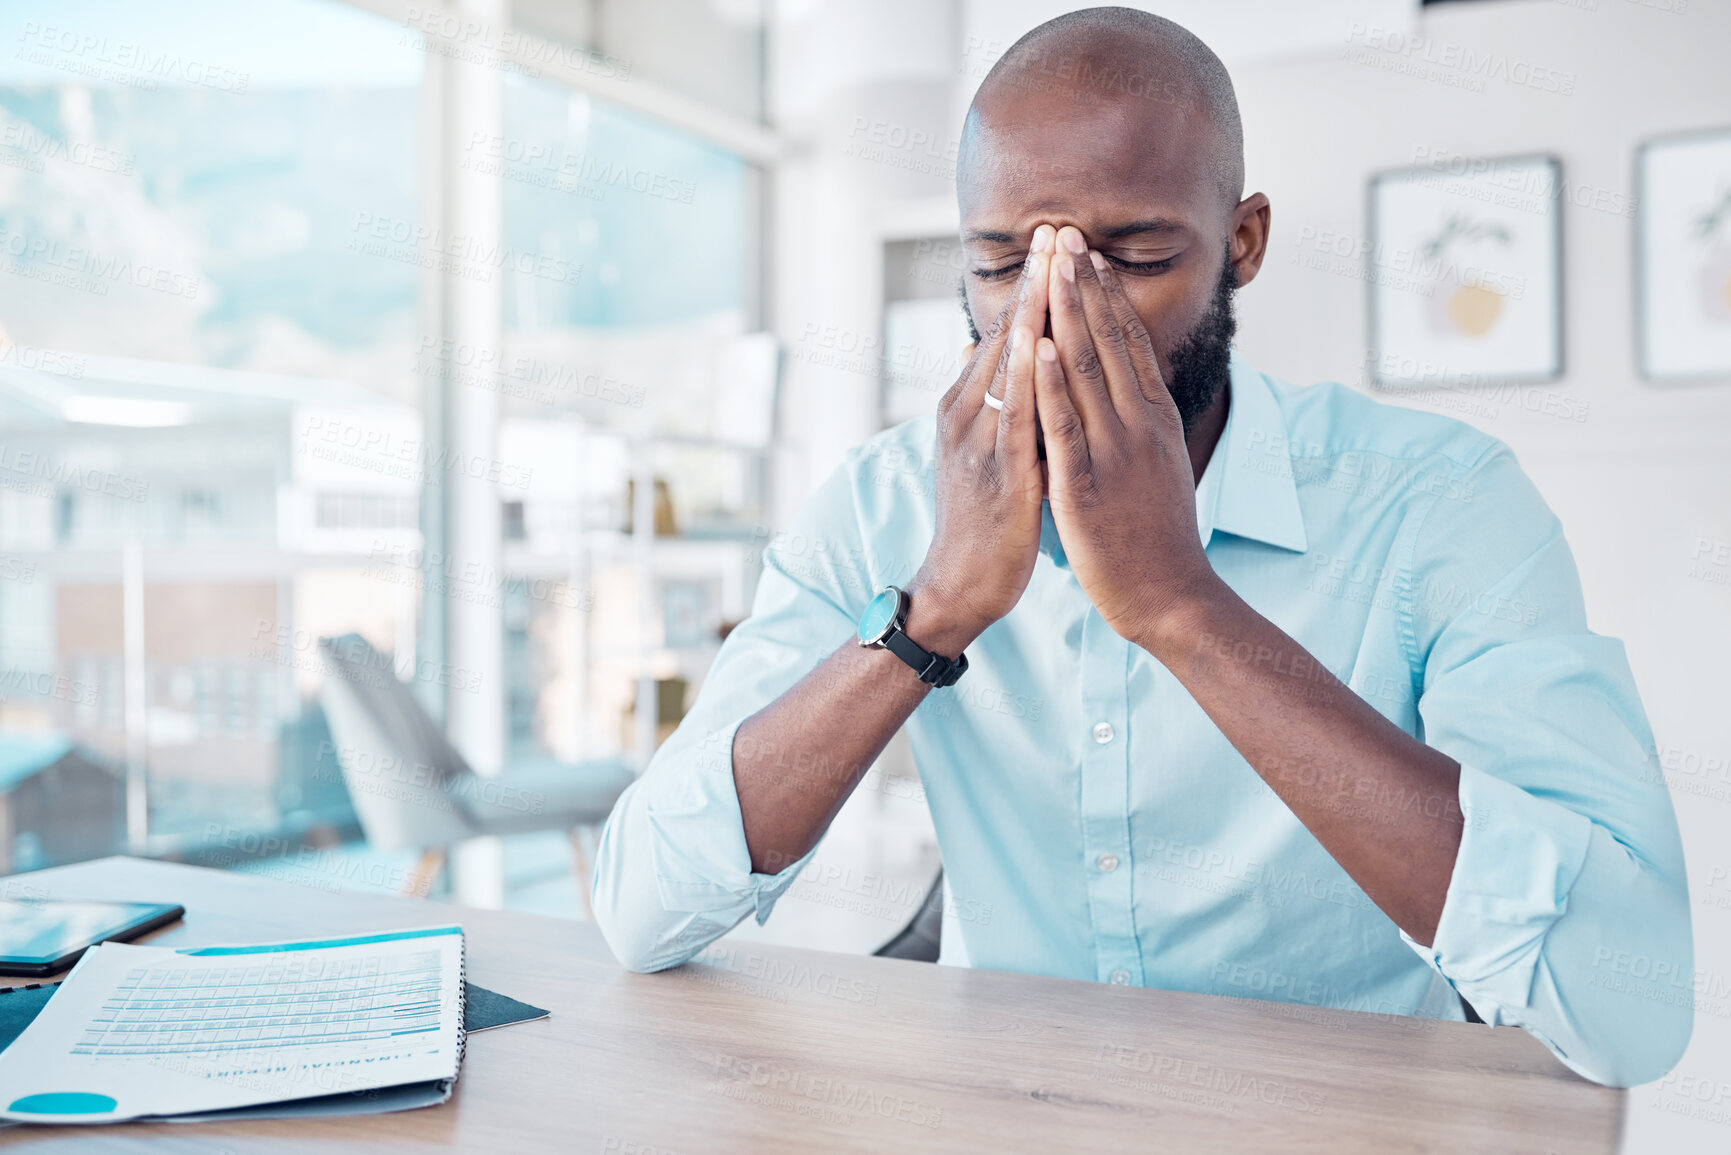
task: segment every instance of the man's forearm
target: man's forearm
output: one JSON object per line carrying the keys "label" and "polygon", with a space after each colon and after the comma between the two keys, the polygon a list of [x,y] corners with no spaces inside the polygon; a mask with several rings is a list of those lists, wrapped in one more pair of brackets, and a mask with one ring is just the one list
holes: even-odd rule
{"label": "man's forearm", "polygon": [[[909,666],[884,649],[862,647],[850,639],[779,698],[741,724],[735,735],[732,756],[733,774],[753,872],[776,874],[809,853],[885,746],[930,691]],[[935,598],[914,590],[906,628],[908,636],[935,653],[954,658],[977,636],[978,629],[963,624]]]}
{"label": "man's forearm", "polygon": [[1373,901],[1412,938],[1427,946],[1434,940],[1460,844],[1463,820],[1458,798],[1459,764],[1409,735],[1370,706],[1286,634],[1221,583],[1177,610],[1139,642],[1177,677],[1233,745]]}

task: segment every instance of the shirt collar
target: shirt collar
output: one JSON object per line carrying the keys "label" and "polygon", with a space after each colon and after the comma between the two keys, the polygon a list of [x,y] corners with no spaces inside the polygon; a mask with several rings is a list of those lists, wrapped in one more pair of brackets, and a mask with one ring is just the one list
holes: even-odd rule
{"label": "shirt collar", "polygon": [[[1231,358],[1228,420],[1196,490],[1196,515],[1202,543],[1206,548],[1216,530],[1302,553],[1309,549],[1291,463],[1286,421],[1269,381],[1233,351]],[[1042,507],[1041,551],[1052,557],[1057,566],[1068,567],[1048,501]]]}
{"label": "shirt collar", "polygon": [[1234,351],[1231,358],[1229,408],[1226,426],[1197,488],[1197,519],[1203,545],[1207,546],[1216,530],[1298,552],[1307,551],[1308,543],[1291,463],[1286,418],[1268,380]]}

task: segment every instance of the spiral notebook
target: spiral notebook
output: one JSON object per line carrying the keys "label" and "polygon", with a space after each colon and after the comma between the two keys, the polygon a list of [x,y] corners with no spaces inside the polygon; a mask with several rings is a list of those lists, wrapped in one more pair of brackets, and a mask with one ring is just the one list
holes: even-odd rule
{"label": "spiral notebook", "polygon": [[367,1100],[372,1111],[429,1105],[449,1099],[464,1051],[464,942],[461,927],[448,926],[318,941],[181,950],[111,943],[92,948],[18,1038],[0,1056],[0,1120],[84,1124],[150,1117],[181,1119],[354,1111],[353,1100]]}

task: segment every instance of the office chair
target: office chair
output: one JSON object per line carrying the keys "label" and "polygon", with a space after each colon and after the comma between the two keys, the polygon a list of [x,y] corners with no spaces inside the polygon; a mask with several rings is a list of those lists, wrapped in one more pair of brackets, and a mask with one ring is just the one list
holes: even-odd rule
{"label": "office chair", "polygon": [[635,775],[622,759],[612,758],[570,763],[546,757],[513,763],[495,778],[477,775],[394,672],[391,655],[381,654],[356,633],[319,641],[327,666],[319,693],[330,727],[335,756],[368,843],[381,850],[418,849],[421,857],[404,891],[424,896],[443,871],[450,845],[474,837],[564,829],[570,835],[580,898],[590,918],[589,865],[581,829],[600,825]]}
{"label": "office chair", "polygon": [[936,878],[913,916],[903,929],[875,952],[875,956],[936,963],[940,954],[943,910],[943,871],[941,866]]}

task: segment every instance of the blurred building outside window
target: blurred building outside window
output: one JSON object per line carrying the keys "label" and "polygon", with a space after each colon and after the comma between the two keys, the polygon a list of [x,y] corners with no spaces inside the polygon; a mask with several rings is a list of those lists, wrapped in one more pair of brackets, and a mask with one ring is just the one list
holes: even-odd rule
{"label": "blurred building outside window", "polygon": [[[316,703],[319,637],[359,631],[411,673],[428,604],[447,597],[490,597],[503,618],[508,753],[584,757],[646,747],[706,669],[721,623],[744,616],[760,544],[777,364],[756,297],[761,170],[736,153],[523,67],[503,68],[503,133],[464,141],[442,163],[495,177],[502,188],[504,251],[464,252],[428,212],[439,174],[427,164],[429,72],[449,67],[436,36],[335,0],[264,0],[241,11],[213,0],[173,0],[145,11],[117,1],[32,2],[11,6],[0,29],[20,46],[0,68],[0,742],[57,734],[122,779],[129,760],[148,771],[149,852],[182,854],[246,831],[346,830],[353,822],[339,778],[316,752],[327,736]],[[431,480],[455,463],[422,430],[423,399],[436,388],[492,390],[502,399],[496,471],[506,543],[499,573],[451,572],[421,547]],[[428,302],[453,276],[497,280],[504,301],[500,349],[473,349],[428,322]],[[629,494],[634,477],[669,495],[674,524],[633,536]],[[577,35],[550,6],[520,5],[519,18],[546,36]],[[617,12],[606,31],[625,44],[650,34]],[[125,581],[128,550],[141,559],[136,590]],[[676,620],[671,637],[660,602],[671,588]]]}

